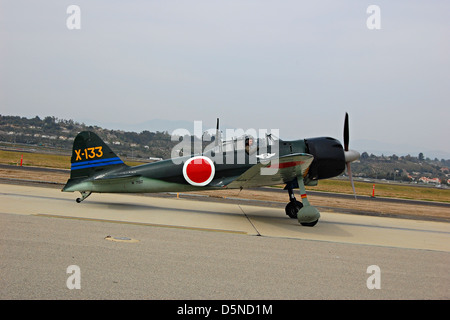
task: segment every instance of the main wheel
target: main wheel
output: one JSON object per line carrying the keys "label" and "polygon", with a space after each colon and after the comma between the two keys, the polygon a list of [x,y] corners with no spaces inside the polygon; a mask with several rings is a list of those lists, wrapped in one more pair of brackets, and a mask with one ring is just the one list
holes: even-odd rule
{"label": "main wheel", "polygon": [[295,202],[290,202],[286,205],[285,209],[286,215],[293,219],[297,219],[297,215],[299,210],[303,207],[303,204],[299,201],[296,200]]}

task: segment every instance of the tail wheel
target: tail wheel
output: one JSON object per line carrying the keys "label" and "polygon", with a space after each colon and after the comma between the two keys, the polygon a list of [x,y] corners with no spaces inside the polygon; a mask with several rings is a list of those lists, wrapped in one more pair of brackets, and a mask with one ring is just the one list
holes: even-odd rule
{"label": "tail wheel", "polygon": [[293,219],[297,219],[297,215],[299,211],[303,206],[303,205],[300,201],[294,200],[296,201],[290,202],[288,203],[285,208],[286,214],[287,215],[291,218]]}
{"label": "tail wheel", "polygon": [[76,201],[78,203],[80,203],[88,197],[92,192],[90,191],[80,191],[81,195],[81,198],[77,198]]}

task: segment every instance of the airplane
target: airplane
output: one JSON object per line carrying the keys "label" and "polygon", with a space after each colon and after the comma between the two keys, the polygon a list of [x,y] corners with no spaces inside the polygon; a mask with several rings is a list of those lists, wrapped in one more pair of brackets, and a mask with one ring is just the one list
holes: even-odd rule
{"label": "airplane", "polygon": [[[88,131],[80,132],[74,140],[71,161],[70,177],[61,191],[66,192],[80,192],[81,197],[76,199],[77,204],[83,201],[93,193],[139,193],[182,192],[204,190],[240,189],[284,184],[289,196],[285,211],[290,218],[297,219],[301,225],[311,227],[317,224],[321,213],[309,203],[304,185],[317,185],[318,180],[331,178],[342,174],[346,167],[356,200],[356,195],[351,172],[350,163],[360,158],[359,152],[349,149],[349,130],[348,115],[346,112],[344,123],[344,146],[336,139],[329,137],[318,137],[287,141],[275,138],[267,133],[265,139],[257,139],[256,144],[254,137],[248,136],[226,141],[220,139],[218,120],[214,145],[200,153],[190,153],[168,159],[136,166],[127,166],[96,133]],[[300,191],[301,201],[296,200],[294,192],[297,187]]]}

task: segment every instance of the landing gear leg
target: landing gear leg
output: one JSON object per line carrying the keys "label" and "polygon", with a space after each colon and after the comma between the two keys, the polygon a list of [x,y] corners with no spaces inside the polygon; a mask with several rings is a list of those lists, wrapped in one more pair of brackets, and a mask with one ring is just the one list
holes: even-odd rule
{"label": "landing gear leg", "polygon": [[301,202],[296,200],[293,190],[292,184],[288,184],[286,187],[288,191],[289,195],[290,202],[286,205],[285,209],[286,215],[293,219],[297,219],[297,215],[299,211],[303,206]]}
{"label": "landing gear leg", "polygon": [[77,198],[76,201],[78,203],[79,203],[86,199],[91,193],[91,191],[80,191],[81,195],[81,198]]}
{"label": "landing gear leg", "polygon": [[300,224],[304,226],[309,226],[311,227],[316,225],[320,217],[320,213],[319,212],[315,207],[311,206],[307,197],[303,179],[301,178],[298,182],[299,187],[301,195],[303,206],[303,207],[299,212],[298,217],[297,217]]}

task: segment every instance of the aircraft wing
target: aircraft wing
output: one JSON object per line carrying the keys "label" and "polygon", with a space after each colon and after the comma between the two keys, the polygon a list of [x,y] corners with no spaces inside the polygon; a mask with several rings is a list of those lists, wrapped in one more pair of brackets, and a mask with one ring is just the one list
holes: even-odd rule
{"label": "aircraft wing", "polygon": [[313,160],[315,156],[305,153],[297,153],[274,159],[267,163],[263,163],[263,162],[256,164],[226,186],[228,188],[247,188],[270,185],[273,185],[285,183],[292,181],[295,177],[303,177]]}

